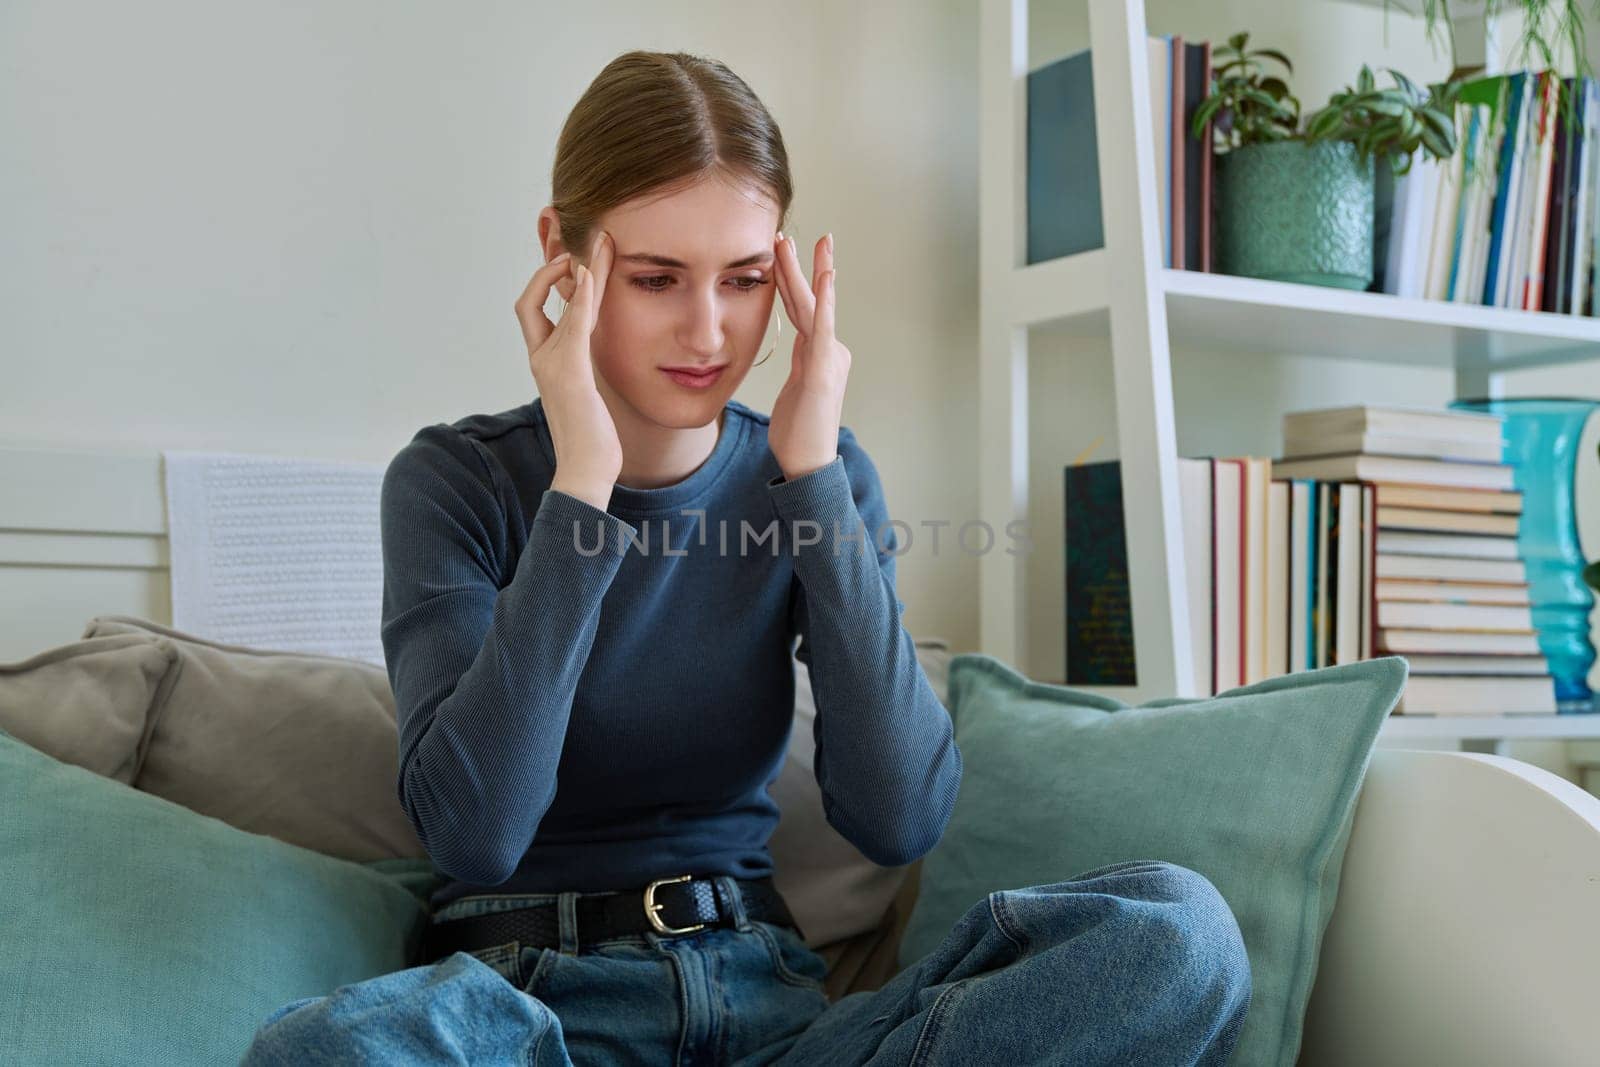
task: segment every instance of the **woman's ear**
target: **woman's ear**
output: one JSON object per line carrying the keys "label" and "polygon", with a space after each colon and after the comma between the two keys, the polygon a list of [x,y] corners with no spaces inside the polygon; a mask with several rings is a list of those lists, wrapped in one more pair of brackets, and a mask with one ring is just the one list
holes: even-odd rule
{"label": "woman's ear", "polygon": [[[546,205],[539,213],[537,224],[540,244],[544,252],[544,262],[548,263],[567,251],[560,237],[560,223],[552,205]],[[574,284],[570,272],[558,278],[554,286],[558,294],[563,300],[570,301],[573,294]]]}

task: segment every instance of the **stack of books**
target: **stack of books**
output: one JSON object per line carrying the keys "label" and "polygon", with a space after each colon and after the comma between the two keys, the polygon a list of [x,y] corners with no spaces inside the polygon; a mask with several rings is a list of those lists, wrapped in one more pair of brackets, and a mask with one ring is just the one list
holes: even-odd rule
{"label": "stack of books", "polygon": [[1562,78],[1552,71],[1521,71],[1466,82],[1456,105],[1457,152],[1443,162],[1416,157],[1408,173],[1397,178],[1385,246],[1380,252],[1382,290],[1396,295],[1589,316],[1596,315],[1600,227],[1596,227],[1597,199],[1600,195],[1600,92],[1593,77]]}
{"label": "stack of books", "polygon": [[[1554,712],[1554,688],[1532,624],[1528,582],[1516,539],[1522,501],[1509,466],[1502,462],[1501,417],[1474,413],[1365,406],[1287,414],[1284,420],[1284,456],[1275,460],[1254,455],[1178,459],[1195,693],[1210,695],[1280,675],[1391,654],[1407,657],[1411,679],[1396,711],[1403,714],[1505,714]],[[1137,685],[1120,464],[1111,461],[1065,467],[1066,682],[1073,685]]]}
{"label": "stack of books", "polygon": [[1283,418],[1284,456],[1272,465],[1275,476],[1311,480],[1345,494],[1359,486],[1358,521],[1374,532],[1371,609],[1374,653],[1403,655],[1410,663],[1410,679],[1397,711],[1408,714],[1490,714],[1555,713],[1554,690],[1532,621],[1529,589],[1516,538],[1523,500],[1514,487],[1514,469],[1502,461],[1501,418],[1497,415],[1384,406],[1361,406],[1290,413]]}

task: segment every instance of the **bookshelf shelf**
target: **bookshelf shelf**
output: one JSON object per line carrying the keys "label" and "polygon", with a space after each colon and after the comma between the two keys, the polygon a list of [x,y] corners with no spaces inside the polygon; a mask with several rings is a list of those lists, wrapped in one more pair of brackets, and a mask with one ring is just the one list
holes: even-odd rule
{"label": "bookshelf shelf", "polygon": [[1462,359],[1476,355],[1497,371],[1595,358],[1600,352],[1600,318],[1497,308],[1165,268],[1161,273],[1173,337],[1192,343],[1262,351],[1286,351],[1370,361],[1453,367]]}
{"label": "bookshelf shelf", "polygon": [[[1199,347],[1326,356],[1369,362],[1453,367],[1465,358],[1480,357],[1491,372],[1593,359],[1600,354],[1600,318],[1396,297],[1392,295],[1165,268],[1159,271],[1171,338]],[[1009,294],[1009,322],[1019,327],[1067,325],[1073,335],[1105,337],[1110,333],[1106,252],[1100,249],[1014,268]]]}
{"label": "bookshelf shelf", "polygon": [[1553,739],[1564,740],[1600,738],[1600,715],[1573,715],[1528,714],[1522,715],[1480,716],[1458,715],[1451,716],[1393,715],[1384,724],[1380,735],[1389,739],[1499,740]]}
{"label": "bookshelf shelf", "polygon": [[[1047,325],[1110,340],[1119,458],[1124,483],[1142,488],[1123,497],[1138,685],[1105,690],[1130,704],[1167,696],[1195,697],[1169,343],[1247,351],[1289,351],[1369,362],[1418,364],[1453,368],[1457,397],[1500,396],[1502,372],[1600,356],[1600,319],[1433,301],[1164,268],[1155,142],[1149,95],[1145,10],[1142,0],[1087,0],[1104,247],[1036,264],[1026,264],[1028,0],[998,0],[980,5],[980,324],[979,328],[980,512],[994,530],[1029,517],[1029,327]],[[980,648],[989,654],[1020,666],[1026,645],[1027,553],[988,552],[980,561]],[[1473,736],[1600,736],[1589,722],[1549,722],[1512,717],[1466,721],[1411,720],[1392,728],[1405,736],[1428,736],[1425,731],[1503,731]]]}

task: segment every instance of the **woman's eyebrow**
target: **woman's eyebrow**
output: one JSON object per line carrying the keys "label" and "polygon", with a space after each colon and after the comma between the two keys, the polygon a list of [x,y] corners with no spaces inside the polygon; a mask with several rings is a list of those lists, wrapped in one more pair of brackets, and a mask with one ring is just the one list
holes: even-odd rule
{"label": "woman's eyebrow", "polygon": [[[617,256],[618,261],[646,263],[658,266],[682,269],[688,269],[688,264],[674,258],[652,253],[633,253]],[[746,266],[772,263],[774,256],[770,250],[765,250],[744,257],[726,264],[725,269],[733,269]]]}

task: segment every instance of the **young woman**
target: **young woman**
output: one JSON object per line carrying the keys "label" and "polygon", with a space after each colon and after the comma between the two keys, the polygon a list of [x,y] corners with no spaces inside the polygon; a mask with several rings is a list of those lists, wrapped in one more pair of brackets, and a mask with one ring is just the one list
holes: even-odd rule
{"label": "young woman", "polygon": [[[422,965],[281,1006],[259,1027],[245,1063],[376,1062],[501,1064],[1224,1063],[1251,998],[1248,966],[1233,914],[1204,877],[1165,862],[1125,862],[1058,883],[999,891],[975,903],[938,948],[879,989],[828,1003],[825,970],[772,885],[767,841],[779,815],[766,789],[784,760],[793,720],[793,656],[808,665],[817,705],[815,769],[829,822],[877,864],[907,865],[935,846],[952,812],[963,767],[949,718],[920,669],[894,586],[895,540],[875,466],[840,417],[852,354],[836,335],[833,238],[813,246],[809,277],[785,225],[793,191],[779,128],[746,84],[720,63],[689,55],[630,51],[611,62],[588,88],[562,130],[539,234],[546,259],[516,303],[539,396],[527,405],[422,428],[389,465],[382,492],[385,654],[399,713],[399,797],[435,865],[452,880],[437,893]],[[734,401],[778,303],[795,331],[788,376],[769,414]],[[542,311],[552,287],[571,302],[555,324]]]}

